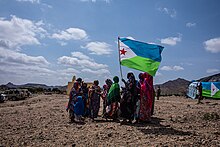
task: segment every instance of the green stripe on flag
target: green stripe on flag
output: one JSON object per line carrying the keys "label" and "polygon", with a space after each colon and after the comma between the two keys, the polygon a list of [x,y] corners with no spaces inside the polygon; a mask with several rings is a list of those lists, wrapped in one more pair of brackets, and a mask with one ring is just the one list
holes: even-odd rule
{"label": "green stripe on flag", "polygon": [[220,91],[216,92],[215,95],[211,96],[211,90],[204,90],[203,88],[202,95],[202,96],[207,97],[213,98],[220,99]]}
{"label": "green stripe on flag", "polygon": [[142,71],[146,72],[152,76],[154,76],[155,75],[158,68],[160,64],[160,62],[155,61],[148,58],[144,58],[139,56],[134,56],[136,57],[125,59],[124,58],[121,62],[121,65],[126,66],[130,68],[136,69]]}

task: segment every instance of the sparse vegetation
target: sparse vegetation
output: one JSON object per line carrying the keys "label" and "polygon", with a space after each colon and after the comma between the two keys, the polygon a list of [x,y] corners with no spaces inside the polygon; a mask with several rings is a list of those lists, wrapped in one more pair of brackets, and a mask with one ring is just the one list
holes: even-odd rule
{"label": "sparse vegetation", "polygon": [[216,120],[220,119],[220,115],[219,117],[218,113],[214,112],[210,113],[205,113],[203,116],[203,120]]}

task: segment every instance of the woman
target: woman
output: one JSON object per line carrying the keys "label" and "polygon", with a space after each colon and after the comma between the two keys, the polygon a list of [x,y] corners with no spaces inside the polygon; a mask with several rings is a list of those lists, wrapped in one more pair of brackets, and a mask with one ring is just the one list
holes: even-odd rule
{"label": "woman", "polygon": [[100,102],[101,88],[97,85],[99,85],[99,81],[97,80],[95,80],[93,84],[93,85],[89,91],[89,95],[91,102],[91,117],[94,121],[94,118],[97,118],[98,116],[98,114],[100,106]]}
{"label": "woman", "polygon": [[89,111],[89,107],[88,94],[88,90],[87,83],[83,83],[82,86],[83,95],[84,109],[84,115],[85,117],[89,116],[90,112]]}
{"label": "woman", "polygon": [[102,115],[104,118],[105,112],[106,114],[107,101],[108,87],[107,85],[103,85],[103,90],[101,94],[101,97],[103,101],[103,110]]}
{"label": "woman", "polygon": [[109,79],[106,79],[105,82],[107,84],[103,85],[103,91],[101,95],[101,96],[103,100],[103,117],[105,117],[107,104],[107,99],[108,93],[113,82]]}
{"label": "woman", "polygon": [[122,117],[129,120],[129,122],[132,122],[133,119],[135,114],[136,107],[136,103],[138,99],[138,83],[135,79],[135,78],[134,74],[130,72],[130,73],[127,74],[127,79],[128,79],[127,83],[123,78],[122,80],[125,84],[125,89],[123,89],[123,97],[120,104],[121,104],[121,108],[120,106],[121,112],[122,114],[121,115]]}
{"label": "woman", "polygon": [[[80,88],[79,87],[79,83],[77,82],[75,82],[70,92],[68,104],[66,109],[67,113],[69,110],[69,116],[71,120],[71,122],[74,122],[75,120],[75,115],[81,115],[82,109],[84,109],[84,106],[82,106],[81,101],[80,99],[78,102],[78,97],[82,95],[82,92]],[[75,114],[76,113],[78,114]]]}
{"label": "woman", "polygon": [[115,119],[113,120],[117,119],[117,115],[118,105],[119,102],[121,97],[120,96],[120,87],[118,83],[119,81],[119,79],[116,75],[113,79],[114,83],[112,84],[108,93],[107,102],[108,107],[106,108],[108,109],[107,114],[109,117]]}
{"label": "woman", "polygon": [[140,87],[140,106],[139,117],[140,121],[150,121],[151,119],[152,108],[153,102],[153,91],[154,93],[153,86],[153,77],[147,73],[140,73],[139,76],[141,89]]}

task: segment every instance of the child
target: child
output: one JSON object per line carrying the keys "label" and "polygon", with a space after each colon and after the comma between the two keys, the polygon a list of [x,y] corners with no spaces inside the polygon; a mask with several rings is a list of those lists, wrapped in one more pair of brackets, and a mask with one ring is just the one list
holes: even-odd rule
{"label": "child", "polygon": [[81,122],[82,122],[82,116],[84,113],[84,103],[82,97],[83,96],[77,96],[74,104],[74,114],[76,121]]}

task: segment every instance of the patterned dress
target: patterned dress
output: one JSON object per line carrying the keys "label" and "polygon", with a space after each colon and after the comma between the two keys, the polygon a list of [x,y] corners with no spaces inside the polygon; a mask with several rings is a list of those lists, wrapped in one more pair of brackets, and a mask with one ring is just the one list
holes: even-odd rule
{"label": "patterned dress", "polygon": [[93,85],[89,92],[89,94],[91,101],[91,116],[93,119],[98,117],[98,114],[100,106],[100,96],[101,88],[99,86]]}
{"label": "patterned dress", "polygon": [[142,121],[149,121],[151,117],[151,116],[153,101],[154,97],[153,99],[153,77],[146,73],[143,74],[144,78],[141,82],[140,80],[141,89],[139,90],[141,91],[140,94],[140,111],[139,113],[141,122]]}

